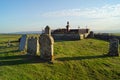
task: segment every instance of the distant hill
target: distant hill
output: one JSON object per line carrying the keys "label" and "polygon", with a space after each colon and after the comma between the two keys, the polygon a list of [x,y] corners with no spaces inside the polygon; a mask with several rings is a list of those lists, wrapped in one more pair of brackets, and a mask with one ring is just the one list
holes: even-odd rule
{"label": "distant hill", "polygon": [[43,32],[41,31],[21,31],[23,32],[19,32],[9,33],[12,34],[41,34]]}
{"label": "distant hill", "polygon": [[95,30],[97,31],[93,31],[96,33],[120,33],[120,30]]}

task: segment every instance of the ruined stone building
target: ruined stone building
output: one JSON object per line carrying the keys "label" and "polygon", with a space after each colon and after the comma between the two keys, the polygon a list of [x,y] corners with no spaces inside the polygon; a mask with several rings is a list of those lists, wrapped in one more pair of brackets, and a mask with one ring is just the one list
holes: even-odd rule
{"label": "ruined stone building", "polygon": [[91,33],[89,28],[88,30],[87,28],[85,29],[70,29],[70,26],[68,21],[66,27],[67,28],[53,30],[51,34],[52,34],[53,38],[56,40],[78,40],[86,38],[90,36],[91,34],[89,33]]}

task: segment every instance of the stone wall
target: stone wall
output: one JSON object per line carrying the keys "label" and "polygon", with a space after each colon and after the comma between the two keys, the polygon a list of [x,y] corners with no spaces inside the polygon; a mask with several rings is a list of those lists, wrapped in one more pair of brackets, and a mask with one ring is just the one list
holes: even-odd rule
{"label": "stone wall", "polygon": [[94,36],[95,38],[108,41],[113,38],[117,38],[120,42],[120,36],[115,36],[108,33],[100,33],[98,34],[94,34]]}
{"label": "stone wall", "polygon": [[84,38],[85,37],[81,34],[52,34],[52,36],[54,39],[55,40],[79,40]]}
{"label": "stone wall", "polygon": [[54,39],[55,40],[79,40],[87,38],[89,35],[89,33],[84,33],[86,34],[52,34],[52,36]]}
{"label": "stone wall", "polygon": [[54,39],[55,40],[63,40],[63,38],[64,34],[52,34],[52,36]]}

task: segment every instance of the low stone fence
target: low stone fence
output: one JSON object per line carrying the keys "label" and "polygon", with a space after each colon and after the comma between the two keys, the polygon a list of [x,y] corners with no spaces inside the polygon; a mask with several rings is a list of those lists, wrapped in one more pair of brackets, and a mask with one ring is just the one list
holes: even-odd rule
{"label": "low stone fence", "polygon": [[52,34],[52,36],[54,39],[55,40],[77,40],[84,39],[84,37],[81,33],[81,35],[79,34]]}
{"label": "low stone fence", "polygon": [[95,38],[108,41],[113,38],[117,38],[120,42],[120,36],[110,35],[112,34],[106,33],[96,33],[98,34],[94,34],[94,38]]}

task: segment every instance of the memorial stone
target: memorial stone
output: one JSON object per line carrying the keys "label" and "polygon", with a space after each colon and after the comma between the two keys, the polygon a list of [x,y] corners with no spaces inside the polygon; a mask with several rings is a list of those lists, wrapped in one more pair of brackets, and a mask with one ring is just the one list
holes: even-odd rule
{"label": "memorial stone", "polygon": [[39,43],[37,37],[32,37],[28,38],[28,39],[27,43],[28,41],[27,46],[27,53],[30,55],[34,55],[34,56],[38,54],[39,52]]}
{"label": "memorial stone", "polygon": [[26,45],[27,35],[22,35],[22,36],[20,40],[19,49],[20,51],[24,51],[26,47]]}
{"label": "memorial stone", "polygon": [[42,34],[40,37],[39,42],[40,40],[39,44],[40,42],[40,57],[45,60],[52,61],[53,59],[53,48],[54,40],[51,35],[47,34]]}

